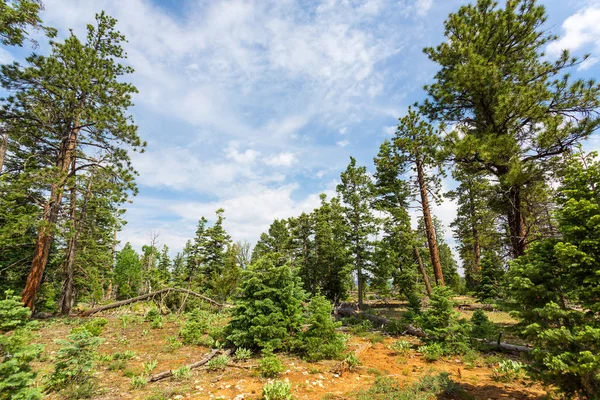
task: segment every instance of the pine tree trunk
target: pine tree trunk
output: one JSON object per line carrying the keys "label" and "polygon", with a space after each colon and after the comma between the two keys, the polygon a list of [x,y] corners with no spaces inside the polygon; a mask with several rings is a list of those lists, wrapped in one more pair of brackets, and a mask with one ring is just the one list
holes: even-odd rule
{"label": "pine tree trunk", "polygon": [[432,295],[432,288],[422,259],[419,250],[417,246],[413,247],[416,260],[417,259],[419,270],[423,278],[424,284],[425,284],[428,295]]}
{"label": "pine tree trunk", "polygon": [[0,137],[0,175],[3,169],[4,160],[8,145],[8,133],[3,130],[1,130]]}
{"label": "pine tree trunk", "polygon": [[510,240],[512,249],[513,257],[516,258],[525,254],[526,246],[526,231],[525,218],[522,211],[522,200],[520,190],[520,188],[514,186],[509,189],[508,194],[509,198],[508,220],[510,236]]}
{"label": "pine tree trunk", "polygon": [[423,167],[421,160],[417,158],[416,165],[418,182],[421,198],[422,210],[423,214],[428,245],[434,273],[436,284],[440,286],[445,286],[445,283],[443,275],[436,237],[428,200],[428,196]]}
{"label": "pine tree trunk", "polygon": [[44,206],[41,221],[30,270],[26,282],[25,287],[22,293],[22,302],[29,308],[33,310],[37,293],[39,289],[47,262],[54,233],[54,228],[59,216],[59,211],[65,186],[68,179],[69,171],[75,151],[77,138],[79,129],[73,129],[61,145],[58,156],[56,165],[60,175],[55,183],[51,185],[50,195],[48,200]]}

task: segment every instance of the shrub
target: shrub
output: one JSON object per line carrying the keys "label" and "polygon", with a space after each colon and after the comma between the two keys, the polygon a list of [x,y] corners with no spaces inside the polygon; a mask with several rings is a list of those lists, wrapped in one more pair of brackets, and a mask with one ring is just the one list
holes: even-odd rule
{"label": "shrub", "polygon": [[204,336],[208,328],[208,319],[205,311],[199,309],[195,309],[190,313],[188,314],[188,318],[178,333],[182,339],[183,343],[188,344],[200,345],[200,344],[204,343]]}
{"label": "shrub", "polygon": [[404,313],[403,318],[406,323],[413,323],[416,318],[422,314],[422,302],[420,297],[416,293],[412,293],[412,294],[408,296],[408,310]]}
{"label": "shrub", "polygon": [[81,326],[72,329],[72,333],[79,332],[84,329],[93,335],[97,337],[101,335],[104,329],[108,322],[105,318],[97,318],[88,322]]}
{"label": "shrub", "polygon": [[236,360],[241,361],[243,361],[249,359],[252,355],[252,354],[251,350],[241,347],[236,349],[235,356]]}
{"label": "shrub", "polygon": [[182,342],[178,340],[176,336],[171,336],[167,338],[167,343],[166,347],[168,352],[173,352],[179,349],[183,346]]}
{"label": "shrub", "polygon": [[[0,334],[0,399],[30,400],[41,399],[42,395],[38,389],[31,387],[37,374],[31,370],[31,362],[39,357],[43,349],[43,345],[30,344],[30,333],[23,329],[19,329],[11,334]],[[11,324],[11,326],[24,326],[17,324],[17,325]]]}
{"label": "shrub", "polygon": [[390,349],[394,351],[397,354],[403,355],[409,352],[411,348],[411,343],[405,340],[401,340],[394,342],[394,344],[390,346]]}
{"label": "shrub", "polygon": [[498,329],[496,325],[491,322],[483,310],[476,310],[473,314],[471,321],[471,337],[475,338],[492,339],[497,335]]}
{"label": "shrub", "polygon": [[510,360],[502,360],[497,367],[492,370],[492,379],[496,381],[503,382],[513,382],[524,377],[525,373],[524,365],[518,361]]}
{"label": "shrub", "polygon": [[208,361],[207,366],[208,370],[214,371],[217,370],[224,370],[226,367],[229,361],[229,357],[226,355],[220,355]]}
{"label": "shrub", "polygon": [[308,317],[307,321],[309,325],[307,330],[298,334],[297,339],[296,349],[302,356],[305,359],[312,362],[326,359],[339,358],[345,350],[346,342],[346,337],[335,330],[342,324],[334,322],[331,315],[332,311],[332,307],[328,300],[323,296],[317,294],[311,301],[308,307]]}
{"label": "shrub", "polygon": [[438,343],[431,343],[424,346],[419,347],[418,351],[422,354],[426,361],[431,362],[439,360],[444,354],[444,350],[442,346]]}
{"label": "shrub", "polygon": [[261,375],[266,378],[274,378],[278,376],[283,370],[283,366],[280,359],[276,356],[272,355],[267,355],[260,360],[258,369]]}
{"label": "shrub", "polygon": [[281,349],[290,345],[292,335],[298,332],[302,323],[302,302],[306,296],[300,280],[287,263],[278,267],[278,257],[274,255],[266,255],[252,264],[244,271],[240,288],[233,314],[226,331],[227,339],[232,342],[235,346],[253,349],[260,349],[269,348],[273,350]]}
{"label": "shrub", "polygon": [[52,391],[61,390],[65,389],[69,391],[76,390],[76,387],[84,384],[89,387],[94,381],[93,377],[95,365],[95,359],[97,355],[96,349],[103,339],[94,336],[85,329],[67,336],[67,340],[57,340],[56,342],[63,346],[58,352],[54,371],[49,380],[48,389]]}
{"label": "shrub", "polygon": [[403,387],[391,377],[381,376],[377,377],[375,382],[372,387],[367,390],[360,391],[357,397],[358,400],[429,400],[435,398],[472,399],[462,388],[451,380],[448,373],[442,373],[432,376],[424,376],[416,383],[409,386]]}
{"label": "shrub", "polygon": [[265,400],[288,400],[292,399],[291,390],[291,384],[287,382],[279,380],[274,381],[264,385],[262,391],[262,395]]}
{"label": "shrub", "polygon": [[415,319],[417,326],[421,327],[427,335],[426,341],[429,343],[439,343],[445,352],[449,354],[463,354],[469,349],[468,340],[468,332],[470,328],[468,322],[464,320],[459,320],[459,313],[453,310],[454,303],[452,299],[453,293],[451,289],[445,286],[436,286],[430,298],[430,308]]}
{"label": "shrub", "polygon": [[186,366],[183,366],[173,371],[173,377],[174,379],[179,381],[186,380],[190,379],[192,375],[190,368]]}
{"label": "shrub", "polygon": [[0,301],[0,332],[6,332],[25,327],[28,323],[31,313],[30,308],[25,307],[18,296],[14,296],[12,290],[7,290],[5,293],[5,299]]}
{"label": "shrub", "polygon": [[152,307],[147,311],[145,315],[145,319],[147,322],[151,322],[160,317],[161,317],[161,314],[157,307]]}
{"label": "shrub", "polygon": [[113,353],[112,358],[114,360],[128,360],[134,358],[136,355],[135,351],[127,350],[123,352],[117,352]]}
{"label": "shrub", "polygon": [[156,367],[158,363],[158,362],[156,359],[150,362],[142,364],[143,368],[143,374],[147,375],[151,373]]}
{"label": "shrub", "polygon": [[350,371],[354,369],[362,363],[360,361],[354,352],[353,352],[349,354],[348,354],[346,358],[344,360],[347,366]]}
{"label": "shrub", "polygon": [[371,321],[367,320],[363,320],[358,323],[350,327],[350,332],[355,335],[363,335],[365,334],[372,329],[373,329],[373,325]]}
{"label": "shrub", "polygon": [[134,389],[140,389],[146,386],[148,382],[147,383],[147,379],[144,376],[140,375],[136,376],[131,377],[131,387]]}
{"label": "shrub", "polygon": [[151,328],[154,329],[161,329],[163,326],[163,321],[162,316],[160,316],[152,320],[151,324]]}

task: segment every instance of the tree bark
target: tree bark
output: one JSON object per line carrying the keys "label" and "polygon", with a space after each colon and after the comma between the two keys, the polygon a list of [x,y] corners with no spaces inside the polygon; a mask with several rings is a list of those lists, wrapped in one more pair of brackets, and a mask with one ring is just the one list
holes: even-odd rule
{"label": "tree bark", "polygon": [[0,127],[0,175],[2,172],[5,156],[8,146],[8,132],[5,131],[3,127]]}
{"label": "tree bark", "polygon": [[22,293],[22,302],[33,311],[37,293],[42,280],[44,271],[47,263],[52,240],[54,235],[54,229],[59,215],[59,211],[62,200],[64,189],[68,179],[69,171],[74,156],[79,128],[71,130],[61,144],[56,165],[58,169],[59,175],[55,182],[51,186],[50,195],[48,200],[44,206],[41,221],[30,270],[26,282],[25,287]]}
{"label": "tree bark", "polygon": [[429,296],[432,294],[432,288],[425,268],[419,250],[417,246],[413,246],[414,253],[418,263],[418,267],[421,274],[423,278],[426,289]]}
{"label": "tree bark", "polygon": [[[74,265],[76,256],[76,251],[79,238],[83,229],[87,211],[87,205],[91,195],[92,183],[93,176],[90,176],[87,186],[86,191],[81,210],[79,221],[77,221],[76,210],[76,205],[77,199],[75,182],[71,191],[71,216],[73,233],[69,241],[67,252],[67,259],[65,260],[64,267],[65,280],[63,284],[63,293],[61,297],[59,311],[61,315],[69,315],[71,311],[73,304]],[[73,178],[75,178],[74,168],[75,164],[73,161]]]}
{"label": "tree bark", "polygon": [[202,299],[217,307],[222,308],[226,308],[233,307],[229,304],[223,304],[219,303],[212,299],[187,289],[179,288],[166,288],[157,291],[121,301],[102,306],[85,311],[80,314],[81,317],[87,317],[94,314],[107,310],[116,308],[133,303],[139,301],[145,300],[153,297],[157,295],[172,292],[180,292],[188,294]]}
{"label": "tree bark", "polygon": [[435,231],[429,205],[427,189],[422,161],[418,157],[416,163],[418,184],[420,192],[422,209],[424,220],[427,239],[436,284],[440,286],[445,286],[445,284],[438,248],[437,241],[435,235]]}
{"label": "tree bark", "polygon": [[526,237],[527,233],[525,221],[525,218],[522,211],[522,198],[520,188],[513,186],[508,190],[508,211],[507,215],[509,227],[511,245],[512,249],[513,257],[516,258],[525,254],[526,246]]}

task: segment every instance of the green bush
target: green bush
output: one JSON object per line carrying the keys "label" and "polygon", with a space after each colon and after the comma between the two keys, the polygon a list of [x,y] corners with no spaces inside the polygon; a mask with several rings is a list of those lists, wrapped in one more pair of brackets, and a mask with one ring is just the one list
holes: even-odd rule
{"label": "green bush", "polygon": [[397,381],[390,377],[382,376],[377,377],[375,382],[371,388],[359,392],[356,400],[428,400],[440,398],[450,398],[458,400],[468,400],[473,399],[462,388],[451,380],[448,373],[439,373],[441,374],[430,376],[423,376],[418,382],[408,386],[402,387]]}
{"label": "green bush", "polygon": [[85,330],[68,335],[66,340],[55,341],[63,346],[58,352],[56,359],[54,372],[50,377],[48,384],[48,390],[52,391],[63,390],[71,394],[68,396],[73,398],[77,391],[77,387],[83,385],[89,387],[94,381],[95,360],[97,356],[97,347],[104,339],[93,336],[89,331]]}
{"label": "green bush", "polygon": [[147,380],[144,376],[140,375],[138,376],[133,376],[131,379],[131,387],[134,389],[140,389],[146,386],[148,382],[147,381]]}
{"label": "green bush", "polygon": [[220,355],[210,360],[207,364],[207,369],[213,371],[220,370],[224,370],[226,367],[229,361],[229,357],[226,355]]}
{"label": "green bush", "polygon": [[422,302],[420,297],[416,293],[412,293],[412,294],[408,296],[408,309],[403,315],[403,319],[406,323],[410,323],[414,322],[416,318],[422,314]]}
{"label": "green bush", "polygon": [[362,363],[360,361],[354,352],[353,352],[349,354],[348,354],[346,358],[344,360],[347,366],[350,371],[354,369]]}
{"label": "green bush", "polygon": [[279,380],[275,380],[275,381],[268,383],[263,386],[262,393],[264,400],[288,400],[292,399],[291,390],[291,384],[287,382]]}
{"label": "green bush", "polygon": [[205,311],[199,309],[195,309],[189,313],[186,321],[179,331],[179,335],[182,339],[183,343],[196,345],[201,344],[208,329],[208,319]]}
{"label": "green bush", "polygon": [[105,318],[97,318],[88,322],[81,326],[72,329],[71,333],[75,333],[79,332],[84,329],[93,335],[97,337],[101,335],[104,329],[108,322]]}
{"label": "green bush", "polygon": [[42,345],[30,344],[31,338],[29,318],[31,314],[29,309],[25,307],[18,297],[12,295],[12,291],[6,291],[4,300],[0,300],[0,399],[35,400],[43,398],[40,391],[32,386],[36,376],[31,367],[31,362],[39,358],[43,349]]}
{"label": "green bush", "polygon": [[409,352],[411,348],[411,343],[405,340],[401,340],[394,342],[394,344],[390,346],[390,349],[394,351],[397,354],[403,355]]}
{"label": "green bush", "polygon": [[498,329],[496,325],[490,321],[484,311],[480,310],[476,310],[473,314],[471,321],[471,337],[476,338],[490,339],[494,339],[498,332]]}
{"label": "green bush", "polygon": [[186,366],[183,366],[173,371],[173,378],[176,380],[181,381],[190,379],[192,375],[190,368]]}
{"label": "green bush", "polygon": [[160,312],[157,307],[152,307],[146,312],[145,317],[145,321],[150,322],[160,317],[162,317]]}
{"label": "green bush", "polygon": [[252,349],[260,349],[269,348],[273,350],[290,347],[293,335],[299,331],[303,321],[302,302],[306,296],[300,280],[287,264],[278,267],[278,257],[274,255],[266,255],[256,261],[244,271],[232,318],[226,330],[227,339],[237,347],[244,347]]}
{"label": "green bush", "polygon": [[313,297],[308,307],[308,315],[307,322],[309,325],[307,330],[298,334],[296,344],[296,351],[300,353],[303,358],[312,362],[324,359],[332,359],[341,357],[346,347],[346,337],[342,334],[337,333],[336,330],[342,324],[334,322],[332,316],[332,306],[324,296],[318,295]]}
{"label": "green bush", "polygon": [[0,300],[0,332],[6,332],[21,328],[26,326],[31,315],[29,308],[25,307],[18,296],[14,296],[12,290],[5,291],[5,296],[4,300]]}
{"label": "green bush", "polygon": [[459,320],[459,313],[454,310],[454,303],[452,299],[453,293],[450,288],[443,286],[436,286],[431,294],[429,308],[420,315],[415,320],[416,325],[424,330],[427,336],[424,340],[428,343],[437,343],[442,347],[444,352],[448,354],[463,354],[469,350],[469,336],[470,326],[466,320]]}
{"label": "green bush", "polygon": [[266,378],[274,378],[278,376],[284,370],[283,365],[281,361],[277,356],[272,355],[268,355],[260,359],[258,369],[261,375]]}
{"label": "green bush", "polygon": [[431,343],[424,346],[420,346],[418,350],[423,356],[427,362],[431,362],[439,360],[444,354],[444,350],[442,346],[438,343]]}
{"label": "green bush", "polygon": [[236,360],[240,361],[244,361],[248,359],[252,356],[252,354],[251,350],[241,347],[236,349],[235,356]]}
{"label": "green bush", "polygon": [[502,360],[497,367],[492,370],[492,379],[496,381],[508,383],[521,379],[525,376],[525,369],[523,364],[517,361],[511,360]]}

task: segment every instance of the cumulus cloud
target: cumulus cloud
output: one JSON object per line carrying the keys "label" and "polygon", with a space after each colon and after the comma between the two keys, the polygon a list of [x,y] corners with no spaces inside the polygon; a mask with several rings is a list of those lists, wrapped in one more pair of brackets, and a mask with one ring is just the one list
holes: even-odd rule
{"label": "cumulus cloud", "polygon": [[349,145],[351,143],[347,140],[343,140],[341,141],[337,141],[336,144],[341,147],[345,147]]}
{"label": "cumulus cloud", "polygon": [[[567,18],[562,25],[563,34],[561,35],[560,39],[551,43],[547,47],[547,51],[550,56],[558,56],[564,49],[574,52],[580,50],[592,49],[597,52],[600,51],[600,24],[597,22],[600,21],[600,5],[596,4],[592,4]],[[587,67],[591,67],[597,60],[587,60]],[[580,66],[584,69],[585,63]]]}
{"label": "cumulus cloud", "polygon": [[288,167],[293,165],[296,161],[296,157],[293,153],[289,152],[284,152],[264,158],[264,163],[271,166],[283,166]]}

